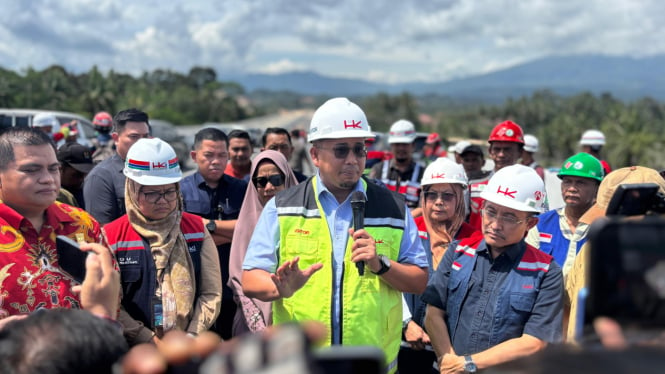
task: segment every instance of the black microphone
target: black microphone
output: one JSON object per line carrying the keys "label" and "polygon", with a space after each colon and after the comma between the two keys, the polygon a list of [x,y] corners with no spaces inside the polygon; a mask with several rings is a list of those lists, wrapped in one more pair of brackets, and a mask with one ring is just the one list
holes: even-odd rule
{"label": "black microphone", "polygon": [[[366,201],[364,193],[361,191],[354,191],[351,196],[350,202],[352,207],[353,215],[353,226],[354,230],[358,230],[364,228],[365,203]],[[359,261],[355,263],[360,276],[364,276],[364,261]]]}

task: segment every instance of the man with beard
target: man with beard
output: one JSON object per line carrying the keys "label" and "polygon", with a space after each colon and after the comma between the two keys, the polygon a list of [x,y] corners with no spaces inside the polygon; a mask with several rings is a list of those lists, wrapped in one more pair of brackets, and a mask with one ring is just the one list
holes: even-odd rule
{"label": "man with beard", "polygon": [[473,235],[451,245],[431,279],[422,298],[427,304],[425,326],[436,354],[440,373],[474,372],[519,358],[531,355],[560,340],[562,331],[563,284],[561,269],[552,257],[525,243],[524,238],[528,230],[536,225],[545,199],[544,183],[533,169],[519,164],[506,167],[496,172],[481,195],[484,200],[482,210],[482,234]]}
{"label": "man with beard", "polygon": [[[330,332],[324,345],[371,345],[382,348],[386,356],[386,371],[394,373],[401,339],[402,292],[422,293],[427,281],[427,260],[413,219],[406,208],[404,197],[361,178],[367,154],[364,140],[373,136],[363,110],[344,97],[329,100],[316,110],[311,121],[309,135],[311,158],[318,169],[315,176],[298,185],[280,192],[266,204],[252,235],[243,266],[243,291],[247,296],[273,302],[273,324],[295,321],[314,320],[324,323]],[[354,230],[351,199],[358,195],[366,201],[364,219],[365,228]]]}
{"label": "man with beard", "polygon": [[416,138],[416,133],[414,124],[408,120],[401,119],[393,124],[390,129],[388,140],[393,158],[390,160],[386,160],[373,166],[369,174],[369,178],[378,179],[382,181],[390,190],[395,191],[405,196],[408,208],[414,208],[418,207],[421,188],[420,184],[425,168],[422,164],[413,160],[414,148],[414,142]]}
{"label": "man with beard", "polygon": [[529,231],[527,242],[542,251],[553,256],[555,261],[562,267],[564,275],[568,272],[582,246],[586,242],[589,225],[579,220],[594,203],[599,185],[604,175],[603,167],[599,160],[587,153],[579,153],[566,160],[557,176],[561,179],[561,192],[565,206],[558,209],[548,211],[541,216],[537,225]]}
{"label": "man with beard", "polygon": [[[521,127],[517,124],[511,121],[504,121],[493,128],[488,139],[489,145],[489,154],[495,165],[492,175],[504,167],[516,164],[521,155],[524,144],[524,136]],[[488,183],[489,179],[480,182],[470,183],[469,188],[471,205],[470,208],[469,223],[477,229],[481,229],[481,209],[483,202],[481,195]]]}
{"label": "man with beard", "polygon": [[228,151],[229,161],[224,172],[226,174],[234,178],[248,180],[251,167],[251,158],[253,151],[251,138],[248,132],[241,130],[232,130],[228,136]]}
{"label": "man with beard", "polygon": [[229,144],[227,136],[220,130],[213,128],[204,128],[195,135],[194,144],[191,156],[198,166],[197,172],[184,178],[181,182],[181,189],[185,211],[203,217],[206,228],[210,232],[217,247],[222,277],[222,304],[219,316],[212,329],[225,339],[231,339],[232,326],[236,307],[233,297],[233,293],[227,284],[229,276],[229,258],[232,238],[239,213],[247,187],[247,182],[224,174],[224,170],[229,156],[228,148]]}

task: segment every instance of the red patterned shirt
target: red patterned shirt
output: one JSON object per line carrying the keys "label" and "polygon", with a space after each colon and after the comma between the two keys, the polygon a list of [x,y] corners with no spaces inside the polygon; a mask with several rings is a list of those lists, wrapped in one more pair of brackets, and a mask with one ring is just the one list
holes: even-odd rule
{"label": "red patterned shirt", "polygon": [[38,233],[31,222],[0,201],[0,319],[11,315],[26,314],[41,308],[80,308],[80,298],[70,290],[77,283],[59,267],[55,241],[57,235],[65,235],[76,241],[101,243],[100,225],[88,213],[78,208],[56,202],[46,209],[44,224]]}

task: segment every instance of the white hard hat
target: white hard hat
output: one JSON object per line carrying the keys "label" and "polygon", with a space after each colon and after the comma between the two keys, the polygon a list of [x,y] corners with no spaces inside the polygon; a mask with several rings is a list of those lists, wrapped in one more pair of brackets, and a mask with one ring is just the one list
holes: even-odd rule
{"label": "white hard hat", "polygon": [[523,149],[528,152],[535,153],[539,151],[539,142],[537,138],[533,135],[529,134],[525,134],[527,135],[524,135],[524,141],[525,143]]}
{"label": "white hard hat", "polygon": [[127,153],[123,173],[127,177],[142,185],[164,185],[178,182],[182,179],[182,175],[176,154],[174,150],[169,144],[158,138],[152,138],[150,139],[142,138],[132,145]]}
{"label": "white hard hat", "polygon": [[580,140],[580,145],[601,146],[605,145],[605,136],[601,131],[597,130],[586,130],[583,134]]}
{"label": "white hard hat", "polygon": [[391,125],[389,134],[388,144],[401,143],[412,143],[416,138],[416,133],[414,124],[407,120],[401,119]]}
{"label": "white hard hat", "polygon": [[471,145],[471,143],[467,141],[463,140],[458,142],[457,142],[454,147],[454,152],[461,155],[466,148]]}
{"label": "white hard hat", "polygon": [[54,114],[50,113],[38,113],[33,117],[32,122],[32,127],[44,127],[51,126],[52,128],[51,133],[57,133],[60,129],[60,122]]}
{"label": "white hard hat", "polygon": [[374,138],[375,136],[371,131],[370,127],[365,114],[359,106],[353,103],[346,98],[341,97],[328,100],[315,111],[310,124],[310,128],[308,136],[308,142],[312,142],[316,140],[323,139],[360,138]]}
{"label": "white hard hat", "polygon": [[494,174],[489,181],[486,187],[480,195],[483,199],[502,206],[520,211],[528,212],[541,213],[545,199],[545,189],[543,181],[533,168],[519,164],[515,164],[501,169]]}
{"label": "white hard hat", "polygon": [[426,168],[421,181],[421,186],[443,183],[455,183],[460,184],[465,188],[468,186],[468,179],[465,173],[463,166],[453,161],[446,157],[439,157]]}

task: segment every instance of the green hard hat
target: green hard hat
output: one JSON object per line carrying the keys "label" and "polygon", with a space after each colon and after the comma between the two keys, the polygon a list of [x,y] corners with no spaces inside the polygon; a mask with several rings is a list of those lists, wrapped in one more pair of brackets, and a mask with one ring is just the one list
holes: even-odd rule
{"label": "green hard hat", "polygon": [[582,152],[568,158],[563,164],[557,176],[561,178],[565,176],[573,176],[594,179],[602,182],[604,175],[604,170],[600,161],[593,156],[587,153]]}

